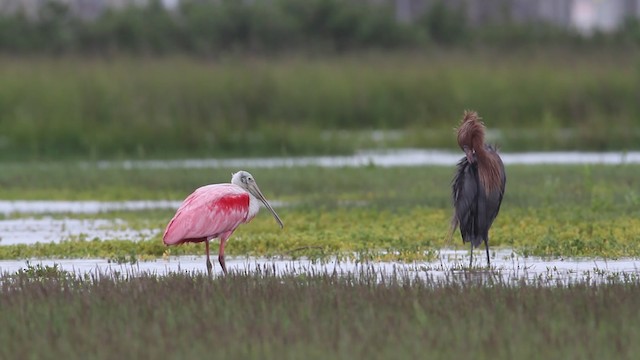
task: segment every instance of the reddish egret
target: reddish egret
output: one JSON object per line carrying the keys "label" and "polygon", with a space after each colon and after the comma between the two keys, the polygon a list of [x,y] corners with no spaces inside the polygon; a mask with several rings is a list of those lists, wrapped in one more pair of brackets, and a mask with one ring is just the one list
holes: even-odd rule
{"label": "reddish egret", "polygon": [[163,242],[167,245],[175,245],[187,242],[205,242],[207,259],[206,264],[209,276],[212,272],[212,265],[209,254],[209,241],[215,238],[220,238],[219,257],[219,262],[225,275],[227,274],[224,255],[225,243],[239,225],[251,221],[258,213],[261,201],[272,214],[282,229],[282,221],[261,192],[252,175],[245,171],[240,171],[232,175],[231,183],[215,184],[203,186],[197,189],[185,199],[167,226],[163,236]]}
{"label": "reddish egret", "polygon": [[470,267],[472,266],[473,254],[473,248],[479,246],[484,240],[488,266],[490,266],[489,250],[488,243],[489,238],[488,233],[490,228],[500,209],[506,185],[506,176],[503,163],[494,146],[484,144],[485,126],[475,111],[465,111],[462,121],[457,130],[457,141],[466,156],[461,159],[457,165],[457,171],[452,182],[452,196],[454,208],[454,214],[451,226],[451,234],[459,226],[463,242],[471,242],[471,250]]}

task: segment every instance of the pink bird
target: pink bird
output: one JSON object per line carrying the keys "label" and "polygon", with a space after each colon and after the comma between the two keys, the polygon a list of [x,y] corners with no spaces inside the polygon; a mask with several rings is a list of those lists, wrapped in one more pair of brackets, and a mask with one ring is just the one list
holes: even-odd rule
{"label": "pink bird", "polygon": [[220,238],[219,262],[225,275],[228,273],[225,264],[224,251],[225,243],[240,224],[249,222],[258,214],[260,207],[260,200],[271,213],[282,229],[284,224],[261,192],[252,175],[245,171],[240,171],[232,175],[231,183],[213,184],[200,187],[185,199],[167,226],[163,236],[164,245],[176,245],[188,242],[205,242],[206,248],[206,263],[208,272],[211,276],[212,268],[209,252],[209,241],[215,238]]}

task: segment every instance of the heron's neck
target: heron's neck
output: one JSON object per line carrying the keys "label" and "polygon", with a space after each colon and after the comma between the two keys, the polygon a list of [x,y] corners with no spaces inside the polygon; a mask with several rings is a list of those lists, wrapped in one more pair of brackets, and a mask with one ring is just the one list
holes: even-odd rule
{"label": "heron's neck", "polygon": [[487,150],[483,145],[481,148],[475,149],[476,155],[476,160],[478,164],[478,174],[482,185],[487,193],[497,190],[501,186],[502,180],[500,161],[497,153]]}
{"label": "heron's neck", "polygon": [[477,161],[481,163],[486,163],[487,160],[489,156],[488,152],[484,145],[483,141],[479,141],[476,145],[475,143],[473,148],[476,156]]}

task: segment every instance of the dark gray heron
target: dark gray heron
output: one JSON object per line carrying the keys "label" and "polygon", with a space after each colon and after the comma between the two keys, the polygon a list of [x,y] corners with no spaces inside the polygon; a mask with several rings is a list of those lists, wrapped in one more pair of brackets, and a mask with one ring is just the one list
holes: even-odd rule
{"label": "dark gray heron", "polygon": [[470,267],[472,266],[473,256],[473,249],[478,246],[484,241],[488,267],[490,262],[488,242],[489,238],[488,232],[499,211],[505,190],[506,180],[504,165],[494,146],[484,144],[485,126],[475,111],[465,111],[464,116],[457,130],[457,142],[466,155],[457,163],[457,171],[452,182],[452,197],[454,209],[454,214],[451,224],[451,236],[458,226],[464,243],[471,242],[471,250]]}

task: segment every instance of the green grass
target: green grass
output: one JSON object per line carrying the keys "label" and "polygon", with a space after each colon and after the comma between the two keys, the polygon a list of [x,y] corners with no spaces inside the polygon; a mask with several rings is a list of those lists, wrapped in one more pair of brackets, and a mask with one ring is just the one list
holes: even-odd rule
{"label": "green grass", "polygon": [[529,285],[504,283],[485,273],[486,284],[461,279],[453,280],[414,279],[402,274],[384,277],[376,273],[327,274],[278,276],[265,269],[252,273],[235,273],[212,280],[202,275],[185,274],[126,276],[94,275],[79,279],[51,267],[29,267],[17,274],[0,276],[1,358],[80,359],[162,358],[175,359],[208,357],[234,359],[342,359],[469,358],[492,359],[559,358],[604,358],[631,359],[640,351],[637,304],[640,299],[640,285],[637,280],[610,281],[598,286],[582,283],[546,287],[542,280]]}
{"label": "green grass", "polygon": [[[451,241],[446,240],[451,212],[449,184],[453,173],[453,167],[428,166],[405,168],[321,168],[317,167],[258,169],[252,171],[268,199],[286,202],[278,211],[286,226],[282,231],[265,210],[249,224],[240,226],[227,245],[227,255],[273,256],[323,258],[330,256],[348,256],[363,260],[429,260],[443,247],[463,247],[457,233]],[[640,194],[634,185],[639,169],[637,165],[613,166],[507,166],[507,188],[501,212],[490,233],[492,248],[512,248],[524,255],[621,258],[640,256]],[[145,199],[162,199],[181,200],[197,187],[206,183],[228,182],[232,169],[144,169],[128,170],[65,162],[41,164],[5,164],[0,175],[0,199],[124,200]],[[204,254],[203,244],[165,248],[158,237],[145,241],[100,241],[80,238],[58,244],[14,245],[0,246],[0,259],[19,259],[37,257],[96,257],[118,259],[134,257],[141,260],[165,255]],[[173,209],[134,212],[120,211],[102,214],[70,215],[76,218],[120,218],[133,230],[152,229],[163,230],[174,212]],[[67,217],[69,214],[57,214],[53,217]]]}
{"label": "green grass", "polygon": [[[233,57],[207,61],[178,57],[152,59],[118,57],[107,60],[67,57],[55,58],[0,58],[0,129],[0,159],[119,158],[152,158],[241,155],[245,156],[294,154],[347,153],[367,147],[407,147],[452,148],[451,130],[458,122],[464,109],[473,108],[484,117],[489,128],[497,131],[492,137],[509,150],[552,149],[635,149],[640,139],[638,92],[637,52],[540,52],[497,53],[469,51],[382,54],[376,53],[314,58],[296,55],[269,58]],[[402,136],[378,141],[367,135],[369,130],[398,130]]]}

